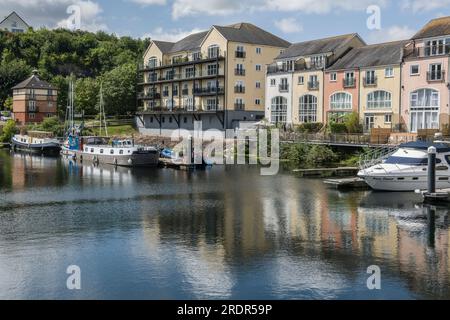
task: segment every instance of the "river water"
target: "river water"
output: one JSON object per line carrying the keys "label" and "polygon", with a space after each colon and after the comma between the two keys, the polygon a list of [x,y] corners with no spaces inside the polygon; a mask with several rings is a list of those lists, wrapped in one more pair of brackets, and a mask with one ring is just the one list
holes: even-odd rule
{"label": "river water", "polygon": [[[417,195],[409,193],[342,192],[327,189],[321,180],[300,178],[285,172],[271,177],[262,177],[258,168],[248,166],[218,167],[191,173],[166,169],[133,169],[76,165],[65,160],[34,157],[0,151],[0,299],[314,299],[450,299],[450,259],[448,209],[437,208],[436,225],[431,225]],[[81,290],[68,290],[66,283],[68,266],[79,266],[81,273]],[[367,286],[367,268],[374,265],[381,269],[381,290],[369,290]]]}

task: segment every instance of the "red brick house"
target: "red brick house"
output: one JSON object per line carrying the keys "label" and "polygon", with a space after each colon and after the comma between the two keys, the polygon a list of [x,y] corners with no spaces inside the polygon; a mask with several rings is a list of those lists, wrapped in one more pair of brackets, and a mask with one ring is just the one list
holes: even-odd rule
{"label": "red brick house", "polygon": [[32,76],[19,84],[12,88],[13,92],[13,117],[19,124],[36,123],[40,123],[46,118],[57,116],[57,97],[58,93],[56,87],[40,79],[36,71],[34,71]]}

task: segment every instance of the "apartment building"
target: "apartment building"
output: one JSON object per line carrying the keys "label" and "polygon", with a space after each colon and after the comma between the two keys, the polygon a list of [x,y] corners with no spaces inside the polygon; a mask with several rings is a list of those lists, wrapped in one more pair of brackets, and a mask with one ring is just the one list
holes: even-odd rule
{"label": "apartment building", "polygon": [[277,56],[274,62],[267,68],[266,91],[266,117],[272,124],[291,125],[312,122],[325,122],[325,116],[323,111],[324,95],[324,70],[333,64],[351,50],[366,45],[358,34],[349,34],[323,39],[303,42],[294,44]]}
{"label": "apartment building", "polygon": [[19,84],[12,88],[13,92],[13,116],[14,120],[21,124],[34,123],[42,122],[46,118],[57,116],[57,99],[58,93],[57,88],[39,78],[37,71],[34,71],[31,77],[30,77]]}
{"label": "apartment building", "polygon": [[442,129],[449,125],[449,89],[450,21],[450,17],[436,18],[427,24],[412,38],[410,43],[405,48],[404,59],[404,63],[402,71],[402,87],[401,94],[403,103],[402,104],[401,119],[403,128],[411,132],[416,132],[421,129]]}
{"label": "apartment building", "polygon": [[0,30],[5,30],[14,33],[22,33],[27,31],[30,27],[16,12],[12,12],[12,13],[3,19],[0,23]]}
{"label": "apartment building", "polygon": [[171,135],[173,130],[182,129],[193,130],[195,121],[201,121],[204,130],[213,128],[221,130],[238,127],[243,123],[261,121],[264,116],[265,94],[265,66],[273,61],[290,43],[249,23],[240,23],[228,26],[212,26],[210,30],[190,35],[175,43],[152,40],[144,55],[144,64],[140,71],[144,80],[139,84],[142,89],[138,97],[140,108],[136,119],[141,133]]}
{"label": "apartment building", "polygon": [[399,41],[365,46],[354,49],[325,71],[325,111],[328,121],[332,119],[338,121],[351,112],[358,112],[366,132],[374,128],[387,128],[395,130],[400,130],[401,96],[401,72],[404,47],[409,41]]}

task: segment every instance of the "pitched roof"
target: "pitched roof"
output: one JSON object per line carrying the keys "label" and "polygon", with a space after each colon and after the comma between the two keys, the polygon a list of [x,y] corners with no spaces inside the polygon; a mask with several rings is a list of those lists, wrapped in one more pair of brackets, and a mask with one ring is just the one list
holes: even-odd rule
{"label": "pitched roof", "polygon": [[204,32],[195,33],[190,35],[175,43],[171,49],[170,52],[175,53],[175,52],[196,50],[200,48],[201,44],[208,33],[208,31],[204,31]]}
{"label": "pitched roof", "polygon": [[28,23],[27,23],[14,11],[12,12],[1,21],[0,20],[0,24],[7,20],[9,18],[14,15],[18,17],[27,27],[29,27]]}
{"label": "pitched roof", "polygon": [[56,90],[56,87],[55,87],[47,82],[40,79],[36,73],[35,72],[32,76],[17,85],[12,88],[13,90],[20,89],[49,89]]}
{"label": "pitched roof", "polygon": [[321,54],[334,51],[339,48],[343,46],[350,41],[355,37],[359,37],[359,35],[355,33],[349,34],[326,38],[321,39],[302,42],[293,44],[286,50],[275,59],[283,59],[295,57],[307,56],[317,54]]}
{"label": "pitched roof", "polygon": [[233,25],[225,26],[214,26],[214,28],[222,34],[227,40],[235,42],[247,43],[271,46],[287,48],[292,44],[252,24],[248,23],[238,23]]}
{"label": "pitched roof", "polygon": [[361,67],[366,67],[383,66],[399,64],[402,62],[403,56],[403,48],[408,43],[407,39],[402,41],[398,41],[378,44],[370,45],[353,49],[350,52],[340,59],[329,68],[326,70],[336,70],[353,69]]}
{"label": "pitched roof", "polygon": [[413,40],[418,39],[422,39],[426,38],[439,36],[450,35],[450,16],[446,16],[448,17],[445,17],[434,19],[430,21],[417,33],[412,37]]}
{"label": "pitched roof", "polygon": [[175,44],[171,42],[159,41],[156,40],[152,42],[160,49],[162,53],[169,53],[172,48],[174,45]]}

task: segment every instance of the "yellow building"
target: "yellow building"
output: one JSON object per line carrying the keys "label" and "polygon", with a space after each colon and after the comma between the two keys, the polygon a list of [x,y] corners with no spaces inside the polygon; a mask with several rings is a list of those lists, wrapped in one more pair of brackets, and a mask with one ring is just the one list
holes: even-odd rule
{"label": "yellow building", "polygon": [[139,98],[141,108],[137,121],[142,133],[169,135],[175,130],[184,129],[193,130],[195,121],[202,121],[203,129],[225,129],[239,127],[242,123],[260,121],[264,116],[265,94],[265,65],[269,64],[284,49],[290,45],[288,42],[249,23],[240,23],[228,26],[214,26],[208,31],[193,34],[175,43],[153,40],[144,55],[144,66],[140,69],[143,76],[142,88]]}

